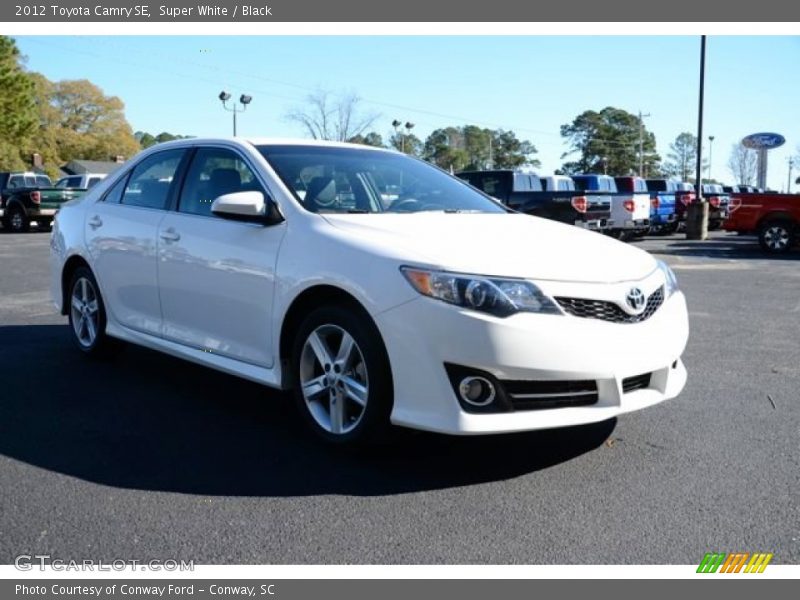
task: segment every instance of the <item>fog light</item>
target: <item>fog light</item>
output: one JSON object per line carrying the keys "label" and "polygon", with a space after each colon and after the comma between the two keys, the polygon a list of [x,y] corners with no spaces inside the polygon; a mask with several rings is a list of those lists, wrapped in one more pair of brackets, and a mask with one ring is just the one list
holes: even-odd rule
{"label": "fog light", "polygon": [[494,386],[488,379],[482,377],[472,376],[463,378],[459,385],[459,393],[464,402],[474,406],[487,406],[493,402],[496,394]]}

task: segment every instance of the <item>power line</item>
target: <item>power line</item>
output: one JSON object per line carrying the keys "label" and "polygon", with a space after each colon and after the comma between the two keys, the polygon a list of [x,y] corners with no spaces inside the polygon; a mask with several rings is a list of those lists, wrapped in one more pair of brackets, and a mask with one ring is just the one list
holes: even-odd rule
{"label": "power line", "polygon": [[[211,79],[175,70],[166,71],[162,66],[165,62],[190,65],[217,73],[221,72],[251,79],[289,87],[309,93],[316,93],[320,89],[263,76],[250,72],[237,71],[226,65],[218,65],[171,57],[159,56],[159,67],[155,67],[151,64],[143,64],[101,53],[45,42],[38,38],[26,38],[26,42],[31,42],[69,52],[85,55],[119,64],[124,64],[146,70],[218,85],[219,79]],[[505,124],[464,117],[421,108],[385,102],[369,98],[359,97],[362,103],[436,117],[466,124],[473,124],[495,129],[500,129],[556,137],[560,137],[561,146],[570,142],[558,133],[526,127],[509,127]],[[272,91],[257,89],[248,84],[238,81],[237,86],[245,87],[262,96],[295,102],[304,102],[307,97],[290,96],[278,94]],[[592,142],[599,143],[606,146],[627,147],[635,146],[635,142],[628,142],[599,138],[592,138]],[[125,49],[102,38],[90,38],[95,47],[99,41],[102,45],[121,51]],[[421,122],[432,128],[441,128],[441,123]],[[643,126],[640,130],[640,158],[643,146]],[[565,154],[571,154],[580,150],[575,148]],[[544,140],[537,140],[537,144],[542,145]]]}

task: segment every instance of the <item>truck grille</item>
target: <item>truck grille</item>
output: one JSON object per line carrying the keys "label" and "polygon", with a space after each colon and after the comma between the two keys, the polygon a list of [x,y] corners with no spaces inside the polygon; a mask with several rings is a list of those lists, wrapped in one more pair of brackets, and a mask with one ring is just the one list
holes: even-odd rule
{"label": "truck grille", "polygon": [[529,410],[583,406],[594,404],[598,402],[598,393],[596,381],[590,380],[579,380],[577,381],[505,381],[501,383],[514,410]]}
{"label": "truck grille", "polygon": [[562,308],[569,314],[577,317],[598,319],[615,323],[639,323],[651,317],[664,302],[664,290],[663,285],[648,297],[644,312],[638,315],[629,315],[616,303],[608,301],[577,298],[558,297],[554,298]]}

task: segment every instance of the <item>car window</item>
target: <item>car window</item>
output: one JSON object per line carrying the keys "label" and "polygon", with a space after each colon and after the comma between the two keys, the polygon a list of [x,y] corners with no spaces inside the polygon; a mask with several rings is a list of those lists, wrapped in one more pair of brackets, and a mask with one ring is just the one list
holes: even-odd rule
{"label": "car window", "polygon": [[17,175],[10,177],[8,183],[8,188],[11,189],[22,187],[24,186],[24,177]]}
{"label": "car window", "polygon": [[40,175],[35,176],[35,185],[39,187],[52,187],[52,182],[48,176]]}
{"label": "car window", "polygon": [[120,203],[127,205],[158,209],[164,209],[166,206],[170,188],[176,172],[184,153],[184,149],[175,149],[157,153],[145,159],[134,168],[132,172]]}
{"label": "car window", "polygon": [[244,191],[263,191],[253,172],[240,156],[230,150],[219,148],[199,148],[195,154],[185,180],[178,207],[179,212],[190,214],[211,216],[211,206],[214,200],[221,195]]}
{"label": "car window", "polygon": [[[312,212],[373,213],[385,212],[408,213],[424,211],[468,212],[506,212],[503,208],[464,182],[427,163],[398,153],[358,148],[268,145],[257,147],[284,183],[306,209]],[[509,187],[511,180],[503,186],[499,176],[496,182],[498,188]],[[491,194],[484,180],[480,186],[486,193]]]}
{"label": "car window", "polygon": [[87,189],[90,189],[96,184],[104,178],[98,177],[92,177],[88,179],[87,185]]}
{"label": "car window", "polygon": [[110,190],[106,192],[105,196],[104,196],[102,201],[113,204],[118,204],[121,202],[126,185],[128,177],[127,175],[121,178],[118,182],[114,184]]}

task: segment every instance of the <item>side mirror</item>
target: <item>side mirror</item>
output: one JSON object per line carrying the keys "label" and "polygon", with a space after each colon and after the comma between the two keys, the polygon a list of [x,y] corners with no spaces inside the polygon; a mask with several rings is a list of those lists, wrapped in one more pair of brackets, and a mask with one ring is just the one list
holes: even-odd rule
{"label": "side mirror", "polygon": [[272,200],[265,197],[262,192],[254,191],[245,191],[221,195],[213,201],[211,208],[213,214],[226,219],[270,225],[281,222],[283,218]]}

